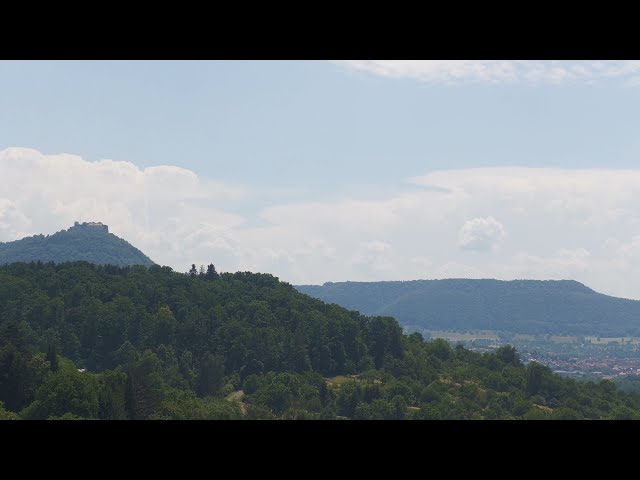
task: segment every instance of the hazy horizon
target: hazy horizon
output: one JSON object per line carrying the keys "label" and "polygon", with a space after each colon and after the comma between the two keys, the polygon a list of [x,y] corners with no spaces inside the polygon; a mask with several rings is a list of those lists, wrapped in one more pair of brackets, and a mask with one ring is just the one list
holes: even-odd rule
{"label": "hazy horizon", "polygon": [[220,270],[269,272],[292,284],[322,284],[326,282],[467,278],[575,280],[608,295],[640,299],[640,151],[636,135],[640,102],[640,64],[636,62],[362,62],[0,62],[0,242],[67,229],[76,221],[100,221],[157,262],[185,272],[189,265],[214,263]]}

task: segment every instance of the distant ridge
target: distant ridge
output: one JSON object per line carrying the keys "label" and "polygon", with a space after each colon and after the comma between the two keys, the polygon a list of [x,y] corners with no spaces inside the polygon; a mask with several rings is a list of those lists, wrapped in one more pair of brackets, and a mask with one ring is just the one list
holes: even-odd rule
{"label": "distant ridge", "polygon": [[329,303],[333,303],[371,315],[387,315],[395,317],[402,325],[438,330],[499,330],[517,333],[542,334],[554,333],[571,335],[640,336],[640,301],[617,298],[601,294],[576,281],[570,280],[521,280],[505,281],[489,279],[446,279],[442,280],[391,281],[385,282],[328,282],[323,285],[301,285],[296,287],[299,291]]}
{"label": "distant ridge", "polygon": [[97,264],[108,264],[120,266],[139,265],[151,266],[155,263],[142,252],[127,242],[108,231],[108,226],[100,222],[75,222],[74,226],[51,235],[37,235],[10,242],[0,243],[0,265],[10,263],[39,261],[61,263],[71,261],[85,261]]}

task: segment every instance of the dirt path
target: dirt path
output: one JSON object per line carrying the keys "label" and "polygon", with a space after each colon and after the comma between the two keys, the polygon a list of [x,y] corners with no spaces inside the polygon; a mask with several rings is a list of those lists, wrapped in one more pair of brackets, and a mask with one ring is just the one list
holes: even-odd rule
{"label": "dirt path", "polygon": [[230,402],[237,402],[243,415],[246,415],[247,411],[247,409],[246,405],[242,402],[242,398],[244,397],[244,392],[243,390],[239,390],[230,394],[226,397],[226,400]]}
{"label": "dirt path", "polygon": [[226,400],[231,401],[236,401],[240,402],[244,395],[243,389],[229,394],[226,398]]}

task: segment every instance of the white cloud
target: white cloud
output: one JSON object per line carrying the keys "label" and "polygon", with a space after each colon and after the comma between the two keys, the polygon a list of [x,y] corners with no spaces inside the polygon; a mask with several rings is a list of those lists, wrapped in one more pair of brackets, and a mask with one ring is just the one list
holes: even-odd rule
{"label": "white cloud", "polygon": [[[640,170],[578,170],[505,167],[436,171],[411,179],[404,192],[373,199],[351,198],[335,201],[281,204],[267,208],[254,207],[258,223],[234,211],[238,199],[245,203],[250,190],[201,178],[195,172],[170,166],[141,169],[128,162],[106,161],[89,162],[75,155],[45,155],[30,149],[0,150],[0,242],[38,233],[50,233],[69,227],[74,221],[95,220],[109,224],[111,230],[148,254],[153,260],[185,272],[191,263],[204,264],[213,261],[220,271],[252,270],[272,273],[291,283],[317,283],[348,280],[401,280],[454,277],[491,278],[574,278],[601,292],[640,299]],[[478,248],[493,248],[499,241],[499,252],[478,255]]]}
{"label": "white cloud", "polygon": [[[221,238],[244,221],[241,217],[223,211],[217,206],[239,198],[244,194],[240,188],[200,180],[194,172],[174,166],[158,166],[142,170],[128,162],[105,160],[90,162],[75,155],[44,155],[33,149],[11,148],[0,152],[0,240],[7,241],[38,233],[51,233],[70,226],[75,220],[84,221],[98,220],[108,224],[112,232],[123,237],[142,249],[154,260],[175,264],[184,258],[184,249],[193,236],[204,230],[208,238]],[[200,206],[204,201],[208,207]]]}
{"label": "white cloud", "polygon": [[392,261],[389,255],[392,248],[390,244],[375,239],[374,241],[364,242],[359,245],[356,253],[352,260],[352,264],[355,269],[365,274],[373,280],[383,279],[379,275],[387,273],[392,269]]}
{"label": "white cloud", "polygon": [[492,217],[480,218],[480,217],[466,221],[460,229],[458,237],[460,248],[471,250],[482,251],[495,250],[498,241],[505,236],[505,230],[502,224]]}
{"label": "white cloud", "polygon": [[433,261],[430,259],[426,257],[422,256],[418,256],[411,258],[411,262],[415,264],[420,266],[425,269],[430,267],[433,265]]}
{"label": "white cloud", "polygon": [[619,78],[629,85],[640,85],[640,61],[542,61],[486,60],[353,60],[336,62],[350,69],[359,70],[390,78],[406,78],[431,83],[457,84],[462,83],[511,83],[522,82],[531,84],[544,83],[557,84],[569,82],[592,83],[600,79]]}
{"label": "white cloud", "polygon": [[588,271],[592,268],[591,261],[591,253],[585,248],[568,249],[564,248],[547,257],[543,257],[526,253],[521,253],[514,255],[512,269],[515,275],[518,276],[518,272],[525,274],[527,278],[542,279],[572,279],[581,274]]}

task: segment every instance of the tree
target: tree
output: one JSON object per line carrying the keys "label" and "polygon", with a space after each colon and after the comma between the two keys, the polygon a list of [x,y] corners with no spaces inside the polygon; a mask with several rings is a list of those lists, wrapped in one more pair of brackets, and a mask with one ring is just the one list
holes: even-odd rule
{"label": "tree", "polygon": [[49,362],[51,371],[55,373],[58,371],[59,367],[57,351],[55,344],[51,343],[48,348],[47,352],[46,359]]}
{"label": "tree", "polygon": [[91,377],[78,372],[72,365],[47,377],[36,392],[36,400],[20,414],[27,419],[46,419],[52,416],[62,416],[69,413],[89,419],[98,417],[99,407],[96,386]]}
{"label": "tree", "polygon": [[436,339],[426,344],[426,351],[438,359],[444,361],[448,360],[454,355],[454,351],[451,347],[447,341],[441,338],[436,338]]}
{"label": "tree", "polygon": [[266,405],[277,414],[281,415],[283,413],[288,409],[292,401],[292,394],[291,387],[288,385],[279,381],[274,381],[266,387],[263,393],[263,400]]}
{"label": "tree", "polygon": [[554,410],[552,414],[552,419],[557,420],[580,420],[585,418],[579,413],[575,410],[571,408],[565,407],[561,407]]}
{"label": "tree", "polygon": [[614,409],[612,413],[610,418],[614,420],[637,420],[640,416],[638,412],[634,412],[631,408],[621,405]]}
{"label": "tree", "polygon": [[300,325],[299,324],[294,333],[293,346],[293,351],[292,353],[294,369],[298,372],[302,372],[311,370],[311,365],[304,337],[304,334]]}
{"label": "tree", "polygon": [[168,306],[163,306],[158,311],[155,317],[155,323],[156,329],[154,341],[158,344],[163,344],[170,345],[173,341],[177,323],[176,319],[171,310]]}
{"label": "tree", "polygon": [[549,373],[549,369],[546,367],[536,362],[531,362],[527,367],[527,376],[526,383],[527,393],[531,396],[541,393],[544,393],[545,378]]}
{"label": "tree", "polygon": [[161,362],[157,355],[150,350],[146,350],[137,362],[128,369],[128,377],[125,386],[125,407],[128,417],[132,419],[148,419],[156,412],[164,397],[165,384],[162,379],[162,367]]}
{"label": "tree", "polygon": [[217,394],[222,389],[224,380],[224,360],[222,356],[209,353],[206,355],[201,363],[197,380],[197,387],[199,395],[204,396],[212,396]]}
{"label": "tree", "polygon": [[394,419],[401,420],[405,419],[407,408],[407,403],[405,397],[400,395],[396,395],[392,400],[393,411]]}
{"label": "tree", "polygon": [[106,420],[123,420],[127,419],[127,403],[126,399],[127,393],[127,375],[123,372],[107,372],[101,379],[101,383],[98,395],[99,405],[99,418]]}
{"label": "tree", "polygon": [[137,351],[132,343],[128,339],[113,353],[113,358],[116,365],[128,365],[133,363],[137,361],[139,356]]}
{"label": "tree", "polygon": [[214,265],[213,264],[209,264],[205,275],[206,280],[210,280],[209,281],[218,279],[219,275],[216,270]]}
{"label": "tree", "polygon": [[507,364],[517,366],[522,365],[518,354],[516,350],[513,346],[509,345],[505,345],[497,349],[495,353],[496,357],[503,362]]}
{"label": "tree", "polygon": [[197,277],[198,273],[198,270],[195,264],[192,264],[191,268],[188,273],[189,276],[193,278]]}
{"label": "tree", "polygon": [[9,410],[16,411],[24,406],[27,399],[27,385],[29,372],[27,366],[28,358],[27,354],[22,352],[12,343],[0,349],[0,401],[4,402],[6,406]]}
{"label": "tree", "polygon": [[13,412],[8,411],[5,409],[2,401],[0,401],[0,421],[5,420],[19,420],[19,416]]}

